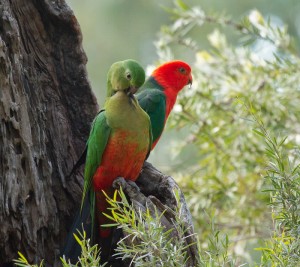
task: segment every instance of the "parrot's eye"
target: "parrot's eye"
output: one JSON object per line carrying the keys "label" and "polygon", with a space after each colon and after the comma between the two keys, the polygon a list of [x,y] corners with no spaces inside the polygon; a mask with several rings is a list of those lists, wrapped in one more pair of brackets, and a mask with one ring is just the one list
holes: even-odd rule
{"label": "parrot's eye", "polygon": [[126,76],[127,79],[130,80],[131,80],[132,77],[130,73],[127,73]]}
{"label": "parrot's eye", "polygon": [[179,71],[184,74],[185,72],[186,74],[186,69],[182,67],[180,69],[179,67]]}

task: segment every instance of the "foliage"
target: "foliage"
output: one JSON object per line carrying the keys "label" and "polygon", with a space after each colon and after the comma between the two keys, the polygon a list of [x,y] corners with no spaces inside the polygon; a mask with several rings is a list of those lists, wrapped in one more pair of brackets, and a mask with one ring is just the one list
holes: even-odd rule
{"label": "foliage", "polygon": [[[82,233],[78,231],[78,235],[74,234],[74,237],[80,246],[81,248],[81,255],[78,259],[78,261],[76,264],[72,264],[69,260],[66,260],[64,256],[60,259],[63,267],[74,267],[78,266],[91,267],[97,266],[102,267],[106,266],[108,264],[105,263],[101,265],[100,262],[100,251],[98,247],[98,245],[91,246],[90,241],[87,237],[85,232],[84,229]],[[42,260],[40,264],[41,265],[32,265],[28,263],[28,261],[22,253],[18,252],[19,256],[19,259],[15,260],[14,259],[15,265],[23,267],[43,267],[44,265]]]}
{"label": "foliage", "polygon": [[106,266],[106,263],[105,263],[101,265],[100,262],[100,250],[97,245],[90,246],[90,240],[86,238],[86,234],[84,230],[84,228],[82,233],[78,231],[78,235],[74,234],[74,237],[80,246],[81,248],[81,255],[78,260],[78,262],[74,265],[72,264],[63,257],[61,260],[63,267],[69,267],[82,266],[89,267],[97,266],[102,267]]}
{"label": "foliage", "polygon": [[40,267],[44,266],[43,263],[43,261],[41,261],[40,265],[36,265],[36,264],[33,265],[29,264],[29,263],[25,256],[20,252],[18,252],[19,258],[15,260],[14,261],[16,266],[27,267]]}
{"label": "foliage", "polygon": [[[208,246],[206,250],[200,250],[199,253],[200,262],[199,263],[199,267],[204,267],[225,266],[236,266],[235,264],[236,262],[229,253],[229,240],[228,236],[220,232],[220,230],[216,229],[216,224],[215,226],[214,218],[209,218],[210,226],[209,235],[207,239]],[[200,242],[199,245],[200,248]]]}
{"label": "foliage", "polygon": [[[180,140],[176,151],[184,151],[189,144],[196,151],[197,163],[192,165],[188,174],[185,169],[181,174],[175,174],[188,199],[200,239],[201,248],[206,251],[211,230],[206,220],[205,212],[214,216],[216,225],[229,236],[231,243],[230,249],[237,259],[236,264],[246,261],[251,265],[259,261],[260,255],[252,249],[273,235],[276,228],[272,219],[271,212],[276,218],[285,216],[280,212],[272,205],[267,205],[270,200],[267,189],[280,190],[274,183],[274,179],[263,180],[266,169],[266,158],[271,156],[270,151],[265,154],[264,139],[260,138],[252,129],[256,125],[237,99],[241,99],[244,103],[252,103],[250,112],[255,115],[261,114],[266,128],[275,135],[289,136],[281,146],[286,149],[289,157],[295,157],[291,149],[299,144],[300,114],[300,89],[299,58],[294,49],[292,37],[288,35],[287,27],[275,25],[271,19],[266,19],[255,9],[236,23],[229,16],[222,14],[208,14],[199,7],[189,7],[182,1],[175,1],[176,7],[168,10],[175,20],[172,25],[163,27],[156,45],[161,61],[169,60],[177,57],[184,48],[186,54],[195,59],[192,67],[194,80],[192,89],[186,89],[181,93],[170,124],[177,129],[188,129],[188,134],[185,140]],[[206,50],[200,50],[201,44],[197,42],[197,35],[201,34],[201,27],[208,22],[216,27],[208,37],[210,48]],[[285,188],[287,196],[297,204],[297,189],[295,183],[296,179]],[[287,229],[291,223],[296,226],[295,220],[280,226],[284,228],[284,238],[281,234],[281,240],[287,240]],[[228,39],[222,31],[227,28],[236,33],[236,39],[232,38]],[[284,198],[275,198],[272,194],[272,203],[282,201]],[[292,217],[293,210],[288,210],[291,204],[287,204],[286,211]],[[275,242],[274,237],[270,242]]]}
{"label": "foliage", "polygon": [[261,119],[257,116],[253,116],[259,128],[255,132],[264,138],[266,145],[266,153],[269,160],[266,179],[271,182],[272,187],[268,190],[271,195],[271,200],[270,204],[273,212],[274,227],[274,231],[272,239],[265,242],[267,247],[257,248],[263,252],[262,256],[261,266],[297,266],[300,262],[300,239],[299,235],[300,215],[299,198],[300,200],[300,181],[299,162],[300,160],[298,148],[287,151],[282,147],[287,138],[280,139],[272,137],[265,127]]}
{"label": "foliage", "polygon": [[[164,266],[168,267],[177,266],[184,266],[187,259],[186,254],[186,248],[187,246],[185,240],[183,222],[180,216],[180,206],[175,214],[174,229],[166,230],[161,223],[161,217],[164,213],[160,214],[156,210],[153,214],[148,208],[145,210],[141,209],[137,210],[130,204],[128,202],[125,195],[122,190],[116,192],[113,199],[108,198],[112,212],[112,216],[106,215],[120,227],[126,235],[118,244],[115,255],[118,256],[124,260],[128,259],[135,266]],[[177,231],[179,238],[172,237],[172,231]]]}

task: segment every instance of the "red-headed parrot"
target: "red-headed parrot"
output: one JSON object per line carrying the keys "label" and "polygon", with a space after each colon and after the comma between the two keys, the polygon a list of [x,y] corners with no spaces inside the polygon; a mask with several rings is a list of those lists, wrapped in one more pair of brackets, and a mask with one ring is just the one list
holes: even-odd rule
{"label": "red-headed parrot", "polygon": [[147,113],[150,116],[153,138],[152,150],[155,147],[163,131],[166,121],[174,105],[178,94],[183,88],[185,86],[192,83],[191,67],[183,61],[176,60],[165,63],[155,69],[145,83],[139,90],[136,96],[140,105]]}

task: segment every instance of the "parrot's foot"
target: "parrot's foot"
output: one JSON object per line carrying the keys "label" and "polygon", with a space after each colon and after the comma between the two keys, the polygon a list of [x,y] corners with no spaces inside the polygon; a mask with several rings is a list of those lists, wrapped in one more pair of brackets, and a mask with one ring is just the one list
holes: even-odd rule
{"label": "parrot's foot", "polygon": [[122,177],[117,177],[113,182],[113,187],[116,189],[120,187],[124,188],[123,189],[128,187],[129,185],[132,189],[130,190],[133,190],[137,192],[141,191],[140,190],[138,186],[137,187],[136,183],[130,180],[126,180]]}
{"label": "parrot's foot", "polygon": [[127,183],[132,187],[138,192],[140,191],[140,189],[135,182],[131,181],[132,180],[127,180]]}
{"label": "parrot's foot", "polygon": [[126,184],[126,180],[122,177],[117,177],[113,182],[112,184],[113,188],[118,189],[120,187],[124,188],[125,184]]}

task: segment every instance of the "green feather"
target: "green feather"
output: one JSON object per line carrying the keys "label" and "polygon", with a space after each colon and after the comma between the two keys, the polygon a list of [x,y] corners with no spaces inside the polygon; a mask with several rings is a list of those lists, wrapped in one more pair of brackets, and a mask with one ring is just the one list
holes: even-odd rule
{"label": "green feather", "polygon": [[153,138],[153,144],[160,137],[163,131],[165,123],[166,111],[166,96],[163,87],[157,83],[155,79],[151,76],[139,90],[136,96],[141,107],[149,116],[151,121],[152,132]]}
{"label": "green feather", "polygon": [[90,190],[92,185],[93,176],[96,171],[97,167],[101,164],[102,156],[109,138],[112,129],[108,126],[105,115],[105,111],[101,110],[93,121],[91,129],[89,138],[87,142],[87,151],[86,162],[84,172],[84,183],[82,200],[81,205],[81,212],[83,207],[84,201],[89,192],[91,214],[92,228],[92,237],[94,232],[95,212],[95,194],[94,190]]}
{"label": "green feather", "polygon": [[147,89],[137,94],[137,98],[140,105],[145,112],[149,115],[151,122],[153,141],[154,142],[160,137],[163,131],[165,123],[166,109],[166,102],[165,95],[161,90],[155,89]]}
{"label": "green feather", "polygon": [[87,152],[86,163],[84,173],[84,181],[83,194],[81,206],[82,207],[84,200],[91,187],[93,176],[96,170],[101,163],[102,157],[104,151],[110,135],[111,129],[107,123],[105,112],[106,111],[102,110],[93,121],[91,129],[89,138],[87,142],[87,148],[88,146]]}

